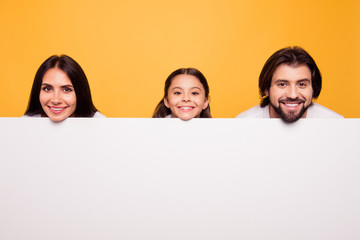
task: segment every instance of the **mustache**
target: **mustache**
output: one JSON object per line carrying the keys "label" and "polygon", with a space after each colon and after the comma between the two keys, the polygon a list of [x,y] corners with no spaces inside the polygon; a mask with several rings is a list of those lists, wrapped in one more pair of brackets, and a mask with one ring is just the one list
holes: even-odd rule
{"label": "mustache", "polygon": [[305,99],[297,97],[295,98],[283,98],[279,99],[279,102],[305,102]]}

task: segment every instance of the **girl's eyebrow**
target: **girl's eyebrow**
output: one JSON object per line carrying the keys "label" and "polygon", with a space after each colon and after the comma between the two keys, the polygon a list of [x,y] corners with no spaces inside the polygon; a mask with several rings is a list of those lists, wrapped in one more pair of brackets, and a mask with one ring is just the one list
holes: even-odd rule
{"label": "girl's eyebrow", "polygon": [[174,87],[170,90],[178,89],[182,90],[182,88],[177,86]]}
{"label": "girl's eyebrow", "polygon": [[196,89],[201,90],[201,88],[197,87],[193,87],[190,89]]}
{"label": "girl's eyebrow", "polygon": [[[182,88],[177,86],[174,87],[170,90],[178,89],[182,90]],[[197,86],[189,88],[192,90],[193,89],[197,89],[201,90],[201,88],[199,87],[195,87]]]}

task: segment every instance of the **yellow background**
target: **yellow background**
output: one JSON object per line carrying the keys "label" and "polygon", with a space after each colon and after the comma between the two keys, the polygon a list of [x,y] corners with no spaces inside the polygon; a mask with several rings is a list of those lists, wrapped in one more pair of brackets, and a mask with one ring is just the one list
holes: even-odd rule
{"label": "yellow background", "polygon": [[323,89],[317,102],[347,117],[360,117],[360,108],[357,103],[359,97],[360,63],[360,1],[355,0],[351,1],[305,0],[300,1],[278,0],[148,0],[58,1],[26,1],[0,0],[0,53],[0,84],[2,90],[0,96],[0,117],[14,117],[23,115],[26,108],[33,80],[37,69],[45,59],[54,54],[66,54],[72,57],[82,66],[89,80],[95,106],[108,117],[151,117],[153,110],[163,95],[164,81],[170,73],[179,67],[196,67],[207,77],[210,87],[212,115],[216,117],[234,117],[239,113],[259,103],[258,86],[258,76],[267,58],[278,49],[289,46],[297,45],[302,47],[310,53],[317,63],[323,77]]}

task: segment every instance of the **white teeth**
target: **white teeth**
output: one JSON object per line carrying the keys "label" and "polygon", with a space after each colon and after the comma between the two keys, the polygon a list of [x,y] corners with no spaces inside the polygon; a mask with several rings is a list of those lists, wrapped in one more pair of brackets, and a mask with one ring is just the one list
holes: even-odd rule
{"label": "white teeth", "polygon": [[51,109],[55,111],[59,111],[63,109],[64,108],[57,108],[51,107]]}
{"label": "white teeth", "polygon": [[291,103],[285,105],[287,105],[287,106],[291,107],[295,107],[299,104],[295,103],[289,104]]}
{"label": "white teeth", "polygon": [[184,110],[188,110],[192,109],[192,107],[179,107]]}

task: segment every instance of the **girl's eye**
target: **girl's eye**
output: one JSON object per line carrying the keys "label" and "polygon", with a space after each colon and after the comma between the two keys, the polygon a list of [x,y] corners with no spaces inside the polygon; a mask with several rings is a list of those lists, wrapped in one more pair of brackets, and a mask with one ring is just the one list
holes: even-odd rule
{"label": "girl's eye", "polygon": [[174,95],[180,95],[182,93],[178,91],[176,91],[175,93],[174,91]]}
{"label": "girl's eye", "polygon": [[192,92],[192,95],[199,95],[199,93],[197,92]]}

